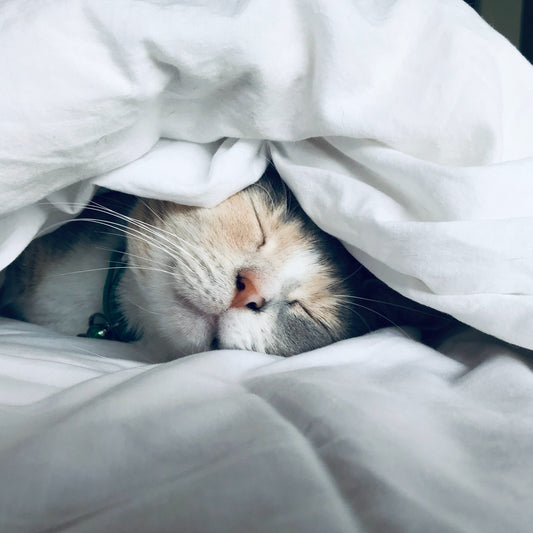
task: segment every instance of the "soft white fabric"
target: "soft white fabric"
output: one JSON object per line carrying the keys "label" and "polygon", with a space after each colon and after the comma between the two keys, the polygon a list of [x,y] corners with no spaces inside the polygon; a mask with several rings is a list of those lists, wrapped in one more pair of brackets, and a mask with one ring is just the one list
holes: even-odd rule
{"label": "soft white fabric", "polygon": [[4,533],[44,531],[125,532],[133,531],[338,533],[357,532],[530,532],[533,515],[530,496],[533,492],[533,373],[515,352],[479,335],[449,339],[447,350],[457,361],[387,329],[288,359],[241,351],[221,351],[187,357],[167,364],[151,365],[98,357],[94,354],[125,357],[129,345],[64,337],[35,326],[0,319],[0,530]]}
{"label": "soft white fabric", "polygon": [[[35,235],[73,216],[100,186],[192,204],[212,205],[257,179],[271,157],[308,213],[326,230],[342,238],[352,253],[392,287],[498,337],[533,348],[533,71],[525,59],[460,0],[183,0],[179,2],[118,0],[4,0],[0,7],[0,268],[10,263]],[[529,532],[533,518],[533,382],[530,356],[476,333],[450,339],[442,355],[389,329],[289,359],[237,351],[204,353],[159,366],[136,362],[146,356],[128,345],[64,337],[31,325],[0,319],[0,529],[1,533],[45,531],[328,532]]]}
{"label": "soft white fabric", "polygon": [[409,297],[452,314],[471,325],[519,345],[533,348],[533,104],[533,68],[519,53],[460,0],[265,0],[101,1],[65,0],[42,2],[11,0],[0,5],[0,140],[0,215],[0,267],[9,263],[41,228],[66,218],[78,210],[64,202],[87,202],[96,184],[153,197],[209,206],[259,178],[267,157],[271,157],[310,215],[326,230],[342,238],[356,257],[387,283]]}

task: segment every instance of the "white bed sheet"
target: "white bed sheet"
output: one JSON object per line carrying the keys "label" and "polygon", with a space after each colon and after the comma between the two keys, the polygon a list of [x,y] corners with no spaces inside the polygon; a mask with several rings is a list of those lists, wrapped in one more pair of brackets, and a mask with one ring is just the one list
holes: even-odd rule
{"label": "white bed sheet", "polygon": [[74,215],[99,186],[196,205],[212,205],[259,178],[270,157],[307,211],[321,227],[342,239],[353,254],[394,289],[521,348],[471,330],[448,340],[440,353],[388,329],[289,359],[247,352],[221,351],[197,355],[162,365],[147,365],[133,346],[61,336],[34,325],[0,320],[0,532],[46,531],[329,532],[343,531],[529,532],[533,521],[533,389],[530,351],[533,346],[533,105],[533,68],[519,53],[460,0],[294,0],[209,1],[57,0],[53,2],[5,0],[0,6],[0,268],[8,264],[40,232]]}
{"label": "white bed sheet", "polygon": [[4,532],[65,531],[303,532],[416,531],[447,532],[529,532],[533,518],[531,496],[533,489],[533,377],[529,363],[507,346],[473,331],[448,340],[445,356],[392,329],[384,330],[288,359],[243,351],[218,351],[189,357],[166,364],[153,365],[106,357],[137,356],[129,345],[64,337],[32,325],[5,320],[0,321],[0,421],[0,530]]}

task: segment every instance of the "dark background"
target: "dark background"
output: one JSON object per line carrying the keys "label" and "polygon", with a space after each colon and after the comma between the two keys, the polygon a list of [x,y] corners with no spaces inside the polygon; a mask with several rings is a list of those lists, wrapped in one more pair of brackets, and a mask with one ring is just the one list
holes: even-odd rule
{"label": "dark background", "polygon": [[474,8],[474,9],[478,10],[479,6],[479,0],[465,0],[467,4],[468,4]]}
{"label": "dark background", "polygon": [[530,62],[533,62],[533,0],[524,0],[522,12],[521,37],[520,40],[520,48],[523,54],[527,57]]}
{"label": "dark background", "polygon": [[[533,63],[533,0],[522,0],[521,20],[519,42],[516,44],[526,58]],[[483,15],[483,11],[482,6],[483,0],[465,0],[470,6]],[[497,27],[494,20],[488,20],[488,22]],[[507,0],[499,0],[504,4]]]}

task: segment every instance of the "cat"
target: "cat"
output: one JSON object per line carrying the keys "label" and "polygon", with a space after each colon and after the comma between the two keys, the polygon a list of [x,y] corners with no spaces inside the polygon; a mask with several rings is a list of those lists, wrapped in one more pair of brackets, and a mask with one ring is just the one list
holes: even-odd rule
{"label": "cat", "polygon": [[0,301],[1,314],[42,325],[69,335],[81,334],[136,343],[159,362],[213,349],[241,349],[288,356],[315,349],[340,340],[366,333],[381,326],[409,322],[402,314],[413,315],[420,322],[439,315],[402,297],[381,283],[348,253],[341,243],[318,228],[304,212],[271,165],[259,181],[212,208],[201,208],[108,192],[97,197],[78,218],[55,231],[33,241],[17,260],[8,267]]}

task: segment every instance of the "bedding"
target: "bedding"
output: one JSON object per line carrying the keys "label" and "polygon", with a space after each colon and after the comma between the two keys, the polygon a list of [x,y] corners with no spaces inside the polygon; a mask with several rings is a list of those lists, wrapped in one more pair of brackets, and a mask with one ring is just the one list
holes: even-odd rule
{"label": "bedding", "polygon": [[258,179],[270,159],[316,224],[341,239],[350,252],[383,281],[406,296],[456,317],[467,325],[432,349],[417,341],[417,331],[386,329],[287,359],[244,351],[214,351],[156,365],[133,345],[66,337],[31,324],[0,318],[0,532],[66,531],[309,532],[399,531],[524,532],[531,530],[533,481],[533,239],[533,69],[517,50],[460,0],[212,1],[58,0],[54,2],[7,0],[0,5],[0,268],[10,263],[34,237],[73,217],[101,187],[193,205],[211,206]]}

